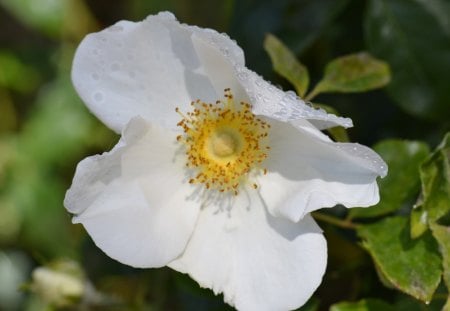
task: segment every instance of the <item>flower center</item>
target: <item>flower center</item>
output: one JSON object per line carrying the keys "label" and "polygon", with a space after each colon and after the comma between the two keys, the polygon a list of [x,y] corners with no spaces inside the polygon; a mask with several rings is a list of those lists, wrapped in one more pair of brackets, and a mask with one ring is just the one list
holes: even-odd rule
{"label": "flower center", "polygon": [[[186,166],[193,169],[196,173],[188,182],[202,184],[208,189],[213,189],[223,192],[231,192],[237,195],[240,187],[248,183],[250,173],[267,172],[260,165],[267,157],[267,153],[270,148],[267,144],[268,131],[271,125],[252,114],[250,104],[242,102],[236,105],[230,89],[225,89],[225,100],[218,100],[215,104],[205,103],[199,100],[191,103],[193,110],[184,114],[180,112],[178,108],[176,110],[183,118],[177,125],[183,128],[183,134],[178,136],[177,140],[185,145],[187,159]],[[253,183],[252,187],[257,188],[257,184]]]}
{"label": "flower center", "polygon": [[217,157],[222,158],[230,156],[235,153],[237,148],[238,138],[234,136],[234,135],[230,133],[225,131],[221,132],[219,131],[212,135],[210,139],[211,152]]}

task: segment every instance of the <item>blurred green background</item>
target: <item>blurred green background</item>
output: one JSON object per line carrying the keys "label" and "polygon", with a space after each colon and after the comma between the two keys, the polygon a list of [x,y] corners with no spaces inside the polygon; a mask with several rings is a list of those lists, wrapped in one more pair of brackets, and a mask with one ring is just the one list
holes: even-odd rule
{"label": "blurred green background", "polygon": [[[319,81],[327,62],[339,56],[365,50],[390,64],[393,79],[386,88],[361,94],[321,94],[316,100],[332,106],[341,114],[353,119],[356,128],[349,130],[350,139],[370,146],[385,138],[423,140],[434,148],[450,128],[450,0],[276,0],[226,0],[222,1],[202,0],[129,0],[0,0],[0,310],[53,310],[33,289],[31,274],[34,268],[70,258],[79,264],[83,278],[88,279],[96,289],[95,305],[86,308],[122,310],[228,310],[221,298],[197,287],[195,282],[166,268],[154,270],[135,270],[111,260],[95,247],[80,225],[72,225],[62,203],[65,191],[69,186],[77,163],[86,156],[109,150],[119,138],[90,115],[72,88],[70,80],[70,68],[75,49],[86,33],[102,29],[122,19],[138,21],[161,10],[171,10],[180,21],[228,33],[244,50],[248,67],[287,90],[292,86],[273,72],[271,62],[263,47],[264,36],[269,32],[281,39],[309,69],[313,83]],[[384,299],[406,310],[427,310],[433,306],[415,305],[413,299],[385,286],[380,281],[368,255],[356,244],[354,235],[323,224],[330,249],[329,265],[322,285],[304,310],[327,310],[333,303],[370,297]]]}

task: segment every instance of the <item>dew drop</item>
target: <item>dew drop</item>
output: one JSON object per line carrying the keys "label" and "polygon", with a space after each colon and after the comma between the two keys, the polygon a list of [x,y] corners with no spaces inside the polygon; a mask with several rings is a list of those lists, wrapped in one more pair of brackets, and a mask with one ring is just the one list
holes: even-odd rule
{"label": "dew drop", "polygon": [[242,71],[243,72],[239,72],[238,75],[237,73],[238,79],[242,80],[246,80],[248,76],[248,75],[247,73]]}
{"label": "dew drop", "polygon": [[100,77],[99,76],[97,73],[93,73],[92,75],[92,79],[95,80],[99,80]]}
{"label": "dew drop", "polygon": [[111,66],[111,71],[118,71],[120,69],[120,65],[117,63],[113,63]]}
{"label": "dew drop", "polygon": [[101,102],[103,99],[103,94],[100,92],[96,92],[94,95],[94,100],[98,102]]}
{"label": "dew drop", "polygon": [[228,48],[221,48],[220,50],[224,56],[229,56],[230,53]]}

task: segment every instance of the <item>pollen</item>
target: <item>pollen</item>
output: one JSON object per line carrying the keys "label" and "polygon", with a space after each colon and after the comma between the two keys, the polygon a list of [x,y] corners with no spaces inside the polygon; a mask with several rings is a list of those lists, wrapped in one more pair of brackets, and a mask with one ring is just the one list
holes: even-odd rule
{"label": "pollen", "polygon": [[270,149],[268,145],[268,132],[271,126],[266,122],[252,113],[250,104],[244,102],[236,103],[230,89],[225,89],[224,99],[211,103],[206,103],[199,100],[191,102],[192,110],[183,114],[178,107],[175,111],[183,118],[177,125],[182,128],[183,133],[177,137],[177,141],[185,146],[186,166],[193,169],[194,175],[189,179],[189,183],[202,185],[207,189],[230,193],[237,195],[244,185],[249,185],[256,190],[258,186],[250,181],[250,176],[256,173],[267,173],[266,169],[262,167],[264,161],[268,156]]}

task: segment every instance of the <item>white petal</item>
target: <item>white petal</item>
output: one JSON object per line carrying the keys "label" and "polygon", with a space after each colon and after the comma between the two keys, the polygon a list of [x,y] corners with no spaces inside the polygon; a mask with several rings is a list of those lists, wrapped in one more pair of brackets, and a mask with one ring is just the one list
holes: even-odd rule
{"label": "white petal", "polygon": [[73,222],[82,223],[98,247],[111,257],[123,263],[137,267],[162,267],[182,253],[193,230],[199,211],[198,204],[186,198],[194,191],[186,181],[183,169],[184,163],[179,156],[175,157],[176,149],[174,134],[155,125],[151,126],[142,119],[138,118],[132,120],[126,129],[119,144],[110,152],[84,159],[78,166],[71,188],[67,192],[64,204],[69,211],[75,214]]}
{"label": "white petal", "polygon": [[258,179],[261,189],[261,194],[271,213],[276,216],[282,216],[294,221],[298,221],[306,214],[317,209],[342,204],[347,207],[364,207],[376,204],[379,200],[378,186],[376,180],[378,176],[386,176],[387,166],[379,156],[369,148],[358,144],[344,143],[334,143],[326,136],[305,122],[301,123],[297,122],[294,126],[287,123],[274,121],[270,135],[271,152],[264,165],[269,172]]}
{"label": "white petal", "polygon": [[169,264],[170,267],[183,273],[187,273],[203,287],[211,288],[216,294],[223,293],[225,301],[240,310],[283,310],[294,309],[305,303],[319,285],[325,271],[327,254],[326,243],[321,231],[309,215],[296,224],[281,218],[275,218],[267,212],[255,190],[251,190],[238,196],[229,211],[211,206],[205,207],[200,214],[196,229],[184,253],[180,258]]}
{"label": "white petal", "polygon": [[250,98],[253,108],[254,114],[262,115],[282,121],[291,121],[301,119],[306,119],[312,121],[320,130],[339,125],[348,128],[353,126],[352,120],[348,118],[338,117],[332,114],[328,114],[322,109],[315,109],[307,104],[292,91],[285,92],[272,85],[257,74],[249,70],[244,67],[236,66],[237,77]]}
{"label": "white petal", "polygon": [[231,88],[236,98],[240,101],[248,102],[252,104],[254,113],[267,116],[282,121],[293,121],[301,119],[306,119],[311,121],[316,128],[323,129],[339,125],[347,128],[353,126],[351,119],[339,117],[327,113],[322,109],[315,109],[308,105],[292,91],[285,92],[275,87],[254,72],[246,68],[243,59],[240,55],[241,49],[235,45],[231,44],[229,38],[218,35],[214,32],[204,32],[199,31],[193,38],[193,43],[202,65],[203,72],[207,75],[219,96],[224,88]]}
{"label": "white petal", "polygon": [[[131,118],[138,115],[169,128],[174,128],[179,118],[174,111],[175,107],[187,106],[192,100],[214,101],[223,96],[223,89],[215,90],[220,83],[212,83],[209,76],[211,69],[206,70],[199,55],[202,50],[194,41],[200,39],[220,52],[219,56],[224,58],[222,51],[237,64],[243,64],[243,54],[241,49],[227,37],[212,30],[182,25],[169,13],[160,13],[141,22],[122,21],[100,32],[88,35],[79,46],[75,55],[72,71],[72,79],[76,89],[90,110],[106,124],[117,132],[121,131]],[[212,79],[221,77],[220,59],[216,59],[218,66]]]}

